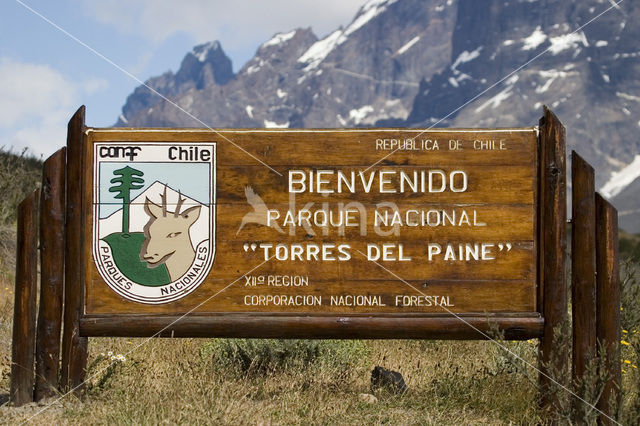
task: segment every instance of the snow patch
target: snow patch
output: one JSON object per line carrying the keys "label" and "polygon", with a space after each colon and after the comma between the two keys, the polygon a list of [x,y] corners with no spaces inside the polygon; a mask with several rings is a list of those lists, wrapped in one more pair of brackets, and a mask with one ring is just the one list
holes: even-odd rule
{"label": "snow patch", "polygon": [[616,92],[616,96],[617,96],[623,99],[638,102],[640,102],[640,97],[628,94],[621,92]]}
{"label": "snow patch", "polygon": [[352,109],[349,113],[349,119],[353,121],[356,125],[361,123],[365,119],[367,115],[373,112],[374,110],[373,106],[369,105],[365,105],[357,109]]}
{"label": "snow patch", "polygon": [[609,181],[599,190],[606,198],[611,198],[618,194],[640,176],[640,155],[636,155],[633,161],[619,172],[613,172]]}
{"label": "snow patch", "polygon": [[610,78],[608,74],[602,73],[603,81],[604,79],[605,83],[609,83],[610,82]]}
{"label": "snow patch", "polygon": [[253,118],[253,106],[249,105],[248,104],[245,108],[245,110],[247,114],[250,118]]}
{"label": "snow patch", "polygon": [[273,38],[262,44],[262,47],[275,46],[286,42],[292,38],[293,38],[296,33],[296,29],[292,31],[287,33],[277,33]]}
{"label": "snow patch", "polygon": [[448,80],[451,85],[452,86],[458,88],[459,86],[459,85],[456,79],[450,76]]}
{"label": "snow patch", "polygon": [[364,5],[362,7],[359,13],[351,24],[347,28],[344,33],[345,36],[348,36],[356,31],[385,10],[390,5],[396,2],[396,0],[370,0]]}
{"label": "snow patch", "polygon": [[494,109],[498,107],[503,101],[507,99],[513,94],[511,91],[512,87],[508,87],[484,103],[474,111],[478,113],[485,109],[486,107],[490,106]]}
{"label": "snow patch", "polygon": [[596,48],[597,47],[604,47],[608,45],[608,41],[604,40],[600,40],[595,43]]}
{"label": "snow patch", "polygon": [[503,43],[504,46],[509,46],[515,43],[514,40],[505,40]]}
{"label": "snow patch", "polygon": [[451,69],[455,71],[460,64],[468,62],[476,58],[480,55],[480,52],[484,46],[480,46],[471,52],[465,51],[461,52],[454,62],[451,66]]}
{"label": "snow patch", "polygon": [[485,102],[477,108],[476,108],[475,112],[478,113],[485,109],[486,107],[490,106],[494,109],[498,107],[503,101],[507,99],[513,94],[511,91],[514,85],[518,80],[519,78],[516,74],[507,80],[508,87],[503,90]]}
{"label": "snow patch", "polygon": [[348,40],[348,37],[381,13],[385,11],[388,6],[396,2],[398,0],[369,0],[360,10],[349,26],[344,30],[338,29],[323,39],[318,41],[309,47],[306,52],[299,57],[298,62],[306,64],[304,70],[309,71],[317,67],[331,52],[336,47]]}
{"label": "snow patch", "polygon": [[527,37],[521,40],[525,43],[524,44],[521,50],[531,50],[535,49],[540,45],[546,41],[547,35],[542,31],[540,26],[537,26],[533,33]]}
{"label": "snow patch", "polygon": [[575,71],[571,72],[563,71],[559,71],[553,69],[549,70],[543,70],[539,71],[539,75],[548,80],[541,86],[536,87],[535,92],[540,94],[546,92],[556,79],[561,78],[565,78],[569,76],[578,75],[579,73]]}
{"label": "snow patch", "polygon": [[120,113],[119,118],[124,124],[128,124],[128,120],[126,118],[122,113],[121,115]]}
{"label": "snow patch", "polygon": [[273,121],[270,121],[265,119],[264,122],[264,127],[267,128],[288,128],[290,124],[290,122],[282,123],[284,124],[279,124]]}
{"label": "snow patch", "polygon": [[586,47],[590,45],[589,44],[583,31],[572,33],[561,35],[556,37],[552,37],[548,40],[551,42],[551,46],[549,48],[550,53],[555,55],[567,49],[576,49],[579,47],[579,43]]}
{"label": "snow patch", "polygon": [[417,36],[415,37],[404,45],[397,51],[397,55],[401,55],[405,53],[408,50],[415,44],[420,40],[420,36]]}
{"label": "snow patch", "polygon": [[337,30],[325,38],[314,43],[297,61],[306,64],[305,70],[310,70],[317,67],[339,43],[339,41],[343,34],[343,30]]}
{"label": "snow patch", "polygon": [[615,8],[619,10],[621,10],[620,6],[619,5],[616,1],[612,0],[609,0],[609,3]]}
{"label": "snow patch", "polygon": [[276,92],[277,97],[281,99],[287,96],[288,94],[288,93],[284,91],[279,88],[278,88]]}
{"label": "snow patch", "polygon": [[205,62],[208,54],[212,50],[220,49],[220,45],[218,41],[213,42],[209,42],[199,46],[195,46],[193,50],[193,55],[197,58],[199,62]]}
{"label": "snow patch", "polygon": [[250,75],[260,70],[261,67],[265,64],[264,60],[260,59],[257,64],[251,66],[247,68],[246,72],[249,76]]}

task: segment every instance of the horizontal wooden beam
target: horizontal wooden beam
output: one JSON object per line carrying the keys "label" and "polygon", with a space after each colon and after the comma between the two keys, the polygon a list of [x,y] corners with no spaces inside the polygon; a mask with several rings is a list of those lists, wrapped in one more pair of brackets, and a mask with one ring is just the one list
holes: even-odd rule
{"label": "horizontal wooden beam", "polygon": [[227,314],[221,315],[157,316],[138,316],[134,315],[102,317],[85,317],[80,319],[80,336],[144,337],[153,336],[161,330],[159,336],[188,337],[287,338],[321,338],[398,339],[398,338],[419,339],[487,339],[479,330],[486,334],[495,324],[504,332],[506,340],[523,340],[542,337],[543,333],[544,319],[539,316],[494,317],[481,316],[455,317],[451,316],[425,317],[402,317],[332,316],[271,316]]}

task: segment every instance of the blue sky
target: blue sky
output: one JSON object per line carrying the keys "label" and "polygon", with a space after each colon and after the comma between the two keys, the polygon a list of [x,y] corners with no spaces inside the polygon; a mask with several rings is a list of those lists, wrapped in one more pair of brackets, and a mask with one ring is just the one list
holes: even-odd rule
{"label": "blue sky", "polygon": [[143,81],[168,70],[176,71],[183,57],[195,44],[218,39],[237,71],[254,54],[259,45],[276,33],[299,27],[311,27],[319,38],[341,25],[347,25],[365,0],[201,0],[54,0],[3,0],[0,6],[0,147],[18,151],[28,146],[32,153],[47,156],[65,143],[66,122],[81,103],[87,105],[87,125],[99,127],[113,125],[127,97],[139,83],[63,33],[24,6],[28,6]]}

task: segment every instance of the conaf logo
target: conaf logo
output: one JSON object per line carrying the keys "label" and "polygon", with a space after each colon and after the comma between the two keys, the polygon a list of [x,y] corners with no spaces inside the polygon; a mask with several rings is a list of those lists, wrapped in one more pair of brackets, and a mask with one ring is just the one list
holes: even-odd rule
{"label": "conaf logo", "polygon": [[[194,291],[204,280],[211,270],[215,254],[215,144],[197,144],[198,151],[208,150],[207,161],[193,161],[176,159],[171,150],[176,149],[175,144],[153,142],[135,145],[137,155],[132,162],[130,156],[115,160],[103,152],[117,152],[118,143],[96,143],[94,147],[94,186],[93,251],[94,261],[101,276],[109,287],[124,298],[145,304],[159,304],[177,300]],[[191,146],[181,144],[179,149],[187,149]]]}

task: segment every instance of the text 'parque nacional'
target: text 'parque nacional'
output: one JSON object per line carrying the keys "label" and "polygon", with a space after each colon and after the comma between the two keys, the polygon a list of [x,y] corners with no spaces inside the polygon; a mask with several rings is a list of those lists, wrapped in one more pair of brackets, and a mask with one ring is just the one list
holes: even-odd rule
{"label": "text 'parque nacional'", "polygon": [[[535,128],[499,130],[424,131],[389,129],[341,131],[192,131],[150,132],[143,130],[102,131],[98,129],[88,132],[88,168],[87,227],[93,230],[89,242],[94,254],[85,261],[87,313],[97,315],[119,312],[178,313],[198,304],[197,313],[315,314],[405,314],[534,312],[536,305],[538,135]],[[224,296],[207,299],[224,289]],[[241,284],[224,287],[233,280]],[[412,287],[424,293],[411,294]],[[398,149],[387,153],[387,145]]]}

